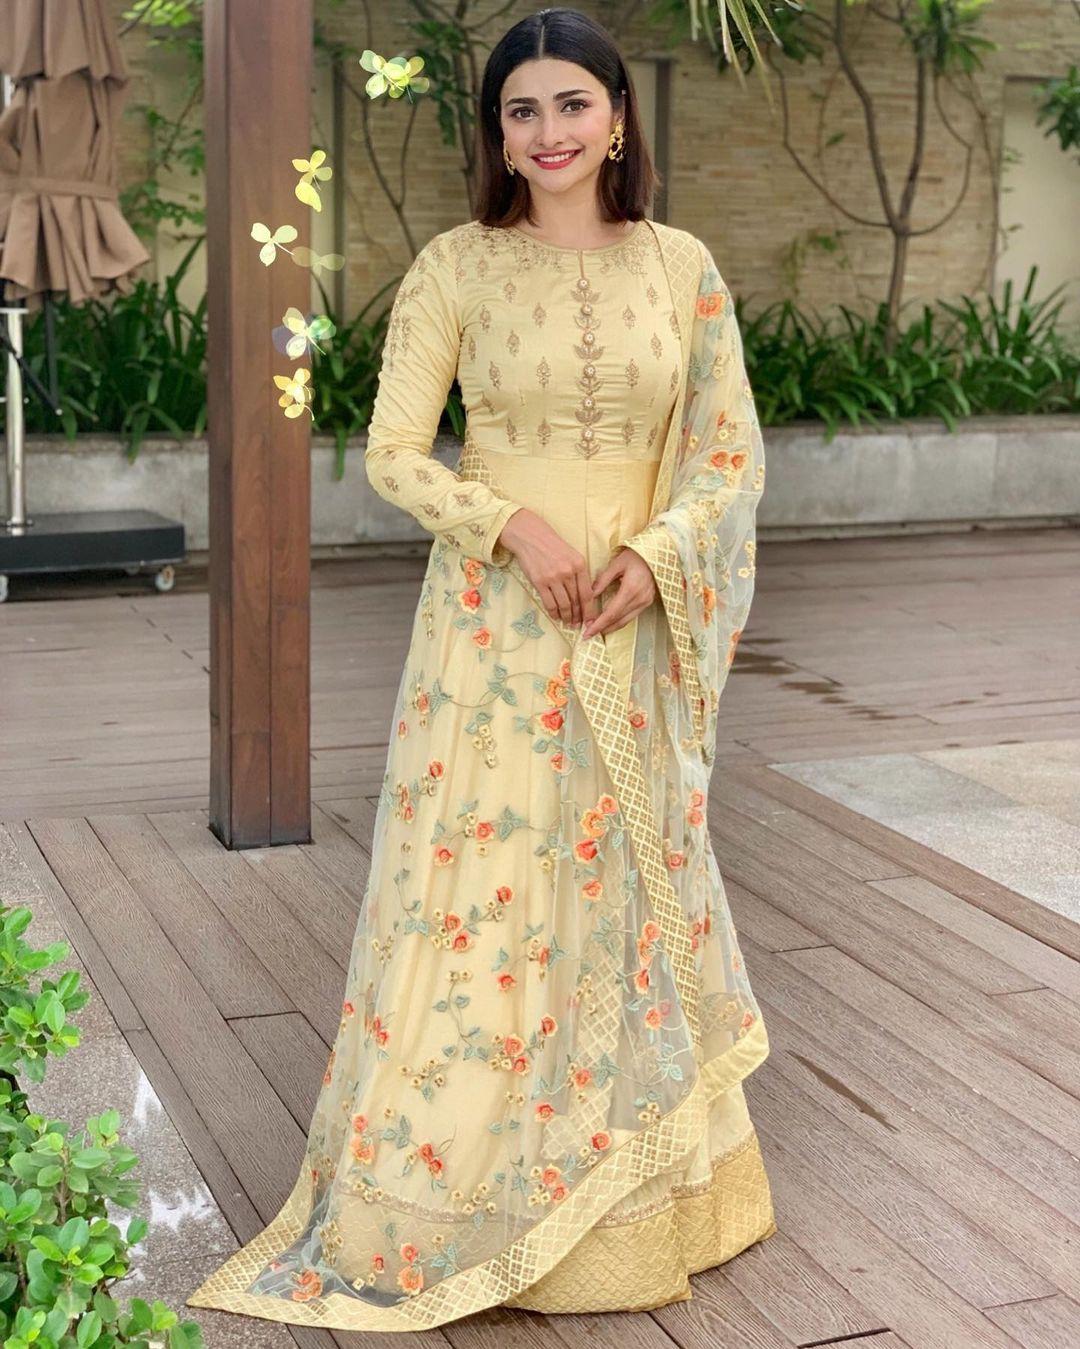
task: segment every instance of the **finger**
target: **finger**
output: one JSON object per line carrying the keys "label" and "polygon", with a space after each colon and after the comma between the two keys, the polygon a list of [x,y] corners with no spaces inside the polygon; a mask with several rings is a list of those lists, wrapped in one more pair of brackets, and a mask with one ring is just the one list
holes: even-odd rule
{"label": "finger", "polygon": [[587,637],[610,631],[620,626],[625,620],[624,616],[629,606],[628,599],[618,592],[610,603],[602,610],[598,617],[585,625],[582,630],[582,636]]}
{"label": "finger", "polygon": [[577,590],[579,601],[579,613],[574,622],[580,624],[587,621],[599,612],[599,607],[593,592],[593,584],[586,567],[582,565],[577,574]]}
{"label": "finger", "polygon": [[559,617],[563,623],[572,624],[573,604],[570,592],[566,583],[562,581],[552,582],[551,589]]}

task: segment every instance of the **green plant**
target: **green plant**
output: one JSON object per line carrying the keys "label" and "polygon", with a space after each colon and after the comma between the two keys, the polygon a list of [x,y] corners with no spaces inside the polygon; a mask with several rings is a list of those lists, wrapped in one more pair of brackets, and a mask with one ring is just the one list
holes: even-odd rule
{"label": "green plant", "polygon": [[1057,326],[1064,300],[1054,300],[1061,286],[1039,301],[1032,298],[1038,268],[1032,267],[1023,292],[1015,298],[1011,281],[1005,284],[1003,297],[923,304],[917,317],[899,325],[894,344],[885,343],[890,320],[883,302],[870,318],[839,306],[839,321],[808,316],[787,299],[746,318],[742,299],[736,305],[747,353],[747,367],[763,424],[778,425],[801,419],[824,420],[827,440],[832,439],[842,423],[856,424],[922,417],[939,417],[953,430],[959,417],[983,413],[1048,413],[1080,410],[1080,348]]}
{"label": "green plant", "polygon": [[[206,298],[192,312],[178,298],[178,287],[202,241],[194,241],[175,272],[161,288],[146,278],[135,282],[130,292],[76,306],[64,299],[56,307],[56,356],[61,409],[60,426],[70,441],[80,432],[119,435],[128,439],[128,457],[133,460],[147,433],[168,433],[180,438],[202,435],[206,424]],[[45,341],[43,324],[37,315],[24,334],[26,359],[39,378],[45,378]],[[36,398],[27,405],[27,429],[38,433],[58,430],[53,416]]]}
{"label": "green plant", "polygon": [[68,956],[68,943],[56,942],[41,950],[32,949],[22,937],[33,916],[30,908],[0,905],[0,1155],[0,1343],[7,1349],[109,1349],[123,1344],[149,1349],[204,1349],[200,1327],[194,1320],[182,1322],[163,1302],[133,1298],[125,1311],[110,1294],[110,1286],[128,1272],[130,1248],[146,1235],[146,1221],[133,1218],[124,1235],[108,1217],[107,1202],[130,1209],[137,1203],[138,1186],[128,1175],[139,1159],[119,1138],[120,1113],[112,1109],[88,1120],[79,1138],[72,1138],[69,1124],[30,1111],[18,1077],[41,1083],[49,1056],[62,1057],[81,1042],[79,1029],[67,1019],[90,999],[76,970],[31,986],[40,971]]}

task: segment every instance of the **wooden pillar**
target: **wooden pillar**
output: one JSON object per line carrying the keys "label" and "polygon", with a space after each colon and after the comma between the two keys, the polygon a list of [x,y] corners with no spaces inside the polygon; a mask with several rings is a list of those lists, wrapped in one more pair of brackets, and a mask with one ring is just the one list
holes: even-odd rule
{"label": "wooden pillar", "polygon": [[289,249],[310,245],[310,208],[296,198],[293,159],[311,156],[312,0],[206,0],[204,13],[208,294],[209,578],[210,606],[210,828],[226,846],[239,848],[310,841],[310,414],[286,419],[273,378],[311,362],[289,360],[271,339],[289,305],[310,314],[310,273],[281,252],[268,268],[259,259],[259,245],[251,236],[251,224],[294,225],[299,233]]}

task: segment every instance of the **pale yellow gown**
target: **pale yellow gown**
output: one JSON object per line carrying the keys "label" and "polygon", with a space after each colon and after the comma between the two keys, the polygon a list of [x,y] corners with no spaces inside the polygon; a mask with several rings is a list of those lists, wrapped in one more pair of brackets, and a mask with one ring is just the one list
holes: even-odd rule
{"label": "pale yellow gown", "polygon": [[[629,849],[621,809],[569,688],[569,647],[509,571],[498,532],[521,505],[539,514],[584,555],[592,577],[647,524],[657,470],[681,377],[678,325],[656,238],[643,220],[620,242],[585,251],[539,243],[520,230],[467,223],[435,237],[422,251],[398,290],[365,460],[372,487],[435,535],[402,674],[375,832],[372,868],[346,986],[342,1020],[311,1128],[304,1173],[277,1223],[209,1280],[191,1302],[335,1328],[408,1329],[392,1305],[404,1293],[419,1300],[439,1281],[461,1288],[424,1325],[499,1301],[546,1311],[641,1309],[691,1297],[688,1274],[723,1262],[775,1230],[769,1189],[741,1081],[760,1059],[764,1035],[699,807],[678,801],[664,817],[664,856],[701,876],[690,915],[703,987],[705,1063],[722,1063],[699,1144],[674,1168],[647,1154],[630,1189],[616,1151],[678,1105],[694,1067],[671,969],[654,954],[655,926]],[[500,487],[464,480],[430,457],[432,441],[455,373],[468,415],[466,454],[479,455]],[[594,1166],[613,1176],[619,1203],[578,1207],[570,1197]],[[631,681],[632,624],[605,636],[624,703]],[[636,734],[662,742],[660,704],[628,710]],[[523,1288],[521,1272],[541,1251],[547,1272]]]}

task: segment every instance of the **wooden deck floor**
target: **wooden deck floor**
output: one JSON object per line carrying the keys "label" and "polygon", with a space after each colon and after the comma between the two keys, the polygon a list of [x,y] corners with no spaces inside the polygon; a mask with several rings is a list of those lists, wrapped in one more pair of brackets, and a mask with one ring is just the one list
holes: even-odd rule
{"label": "wooden deck floor", "polygon": [[[550,1318],[498,1309],[393,1343],[556,1345],[768,1349],[843,1343],[846,1349],[1067,1349],[1080,1344],[1080,925],[769,767],[832,757],[1080,739],[1080,533],[1050,531],[761,545],[757,599],[724,700],[710,808],[712,837],[773,1051],[746,1087],[773,1186],[779,1233],[722,1268],[694,1276],[695,1299],[648,1314]],[[313,845],[229,853],[207,830],[207,600],[194,573],[170,596],[94,582],[60,603],[45,586],[0,608],[4,756],[0,771],[0,840],[36,886],[43,923],[55,918],[97,993],[93,1035],[134,1057],[238,1240],[249,1240],[276,1212],[292,1185],[337,1016],[363,886],[391,709],[423,560],[386,559],[316,567],[313,615]],[[151,1292],[204,1323],[210,1347],[390,1343],[390,1338],[307,1331],[181,1307],[182,1297],[234,1246],[192,1212],[160,1255]]]}

